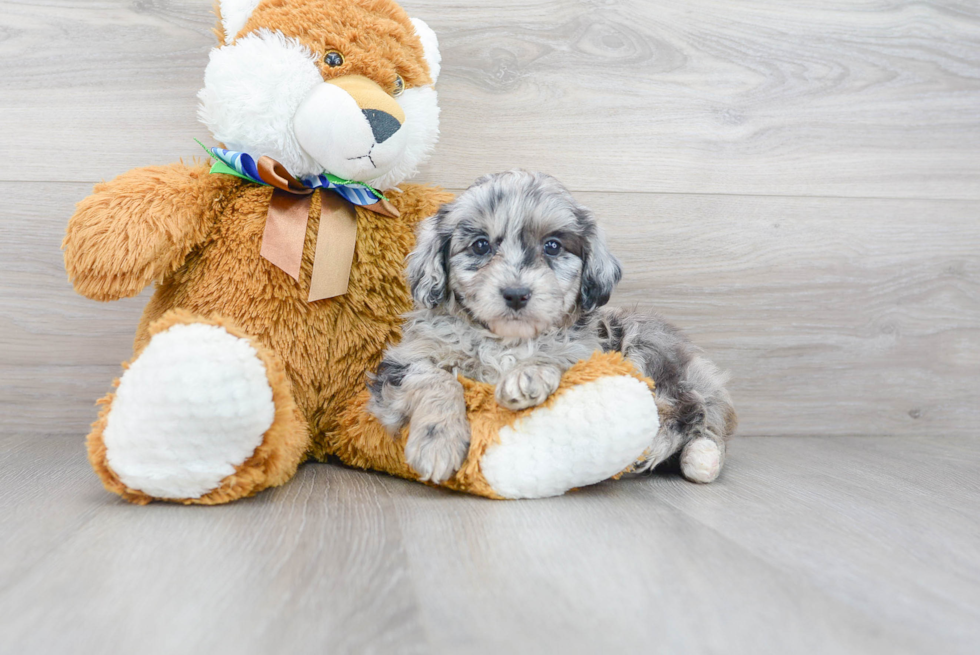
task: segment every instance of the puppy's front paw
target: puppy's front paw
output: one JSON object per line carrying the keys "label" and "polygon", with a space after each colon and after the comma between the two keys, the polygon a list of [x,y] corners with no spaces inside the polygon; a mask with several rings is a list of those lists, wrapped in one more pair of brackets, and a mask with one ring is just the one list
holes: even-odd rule
{"label": "puppy's front paw", "polygon": [[510,371],[498,384],[496,388],[496,399],[498,404],[506,408],[514,411],[540,405],[557,389],[560,382],[561,372],[558,368],[551,366],[528,366]]}
{"label": "puppy's front paw", "polygon": [[460,468],[468,453],[470,438],[470,427],[464,416],[435,422],[412,420],[405,452],[407,462],[419,475],[420,480],[441,483],[447,480]]}

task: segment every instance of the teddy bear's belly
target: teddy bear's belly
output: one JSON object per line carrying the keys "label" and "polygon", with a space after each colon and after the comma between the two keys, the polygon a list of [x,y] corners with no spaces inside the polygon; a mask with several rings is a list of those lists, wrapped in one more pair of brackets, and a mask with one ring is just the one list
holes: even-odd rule
{"label": "teddy bear's belly", "polygon": [[[281,358],[291,380],[296,403],[308,420],[313,437],[315,456],[328,455],[330,435],[336,430],[336,415],[364,385],[364,372],[375,368],[388,341],[399,339],[400,316],[410,308],[410,295],[403,277],[403,263],[414,242],[411,224],[391,220],[382,230],[377,221],[358,221],[357,249],[347,294],[313,303],[307,303],[318,219],[311,215],[300,278],[298,282],[265,260],[259,253],[265,215],[259,210],[231,221],[227,216],[208,243],[190,255],[182,268],[161,282],[144,313],[134,346],[138,352],[146,345],[149,325],[171,309],[183,309],[205,317],[222,316],[272,349]],[[235,223],[236,229],[221,229]]]}

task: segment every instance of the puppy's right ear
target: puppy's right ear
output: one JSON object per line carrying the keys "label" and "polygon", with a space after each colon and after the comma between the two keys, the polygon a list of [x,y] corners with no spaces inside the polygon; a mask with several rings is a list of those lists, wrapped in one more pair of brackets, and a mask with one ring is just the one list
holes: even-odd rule
{"label": "puppy's right ear", "polygon": [[419,227],[416,246],[408,258],[407,276],[413,298],[417,305],[432,309],[446,301],[448,296],[448,264],[452,230],[447,228],[445,217],[452,206],[448,204],[442,206],[436,215],[424,220]]}
{"label": "puppy's right ear", "polygon": [[604,305],[609,301],[614,288],[622,278],[622,267],[619,261],[608,248],[603,231],[598,225],[591,211],[581,206],[576,210],[576,215],[589,237],[585,244],[583,255],[584,262],[581,287],[580,302],[582,309],[588,312]]}

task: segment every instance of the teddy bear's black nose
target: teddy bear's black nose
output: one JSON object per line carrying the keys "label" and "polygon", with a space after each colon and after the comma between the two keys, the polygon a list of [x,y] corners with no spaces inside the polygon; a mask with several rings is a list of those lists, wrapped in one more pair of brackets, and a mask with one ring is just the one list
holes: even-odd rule
{"label": "teddy bear's black nose", "polygon": [[383,111],[372,109],[363,109],[362,111],[370,125],[374,136],[377,143],[382,143],[395,134],[400,129],[401,125],[397,119],[390,114]]}

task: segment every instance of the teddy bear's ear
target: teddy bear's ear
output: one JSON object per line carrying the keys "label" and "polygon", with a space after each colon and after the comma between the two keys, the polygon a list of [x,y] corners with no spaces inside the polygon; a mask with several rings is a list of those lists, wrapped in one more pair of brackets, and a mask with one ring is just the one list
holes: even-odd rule
{"label": "teddy bear's ear", "polygon": [[434,31],[423,21],[417,18],[410,18],[420,39],[423,47],[426,60],[430,70],[430,75],[434,85],[440,73],[441,67],[441,55],[439,49],[438,39]]}
{"label": "teddy bear's ear", "polygon": [[232,42],[237,34],[243,28],[261,0],[217,0],[216,9],[220,18],[224,37],[224,45]]}

